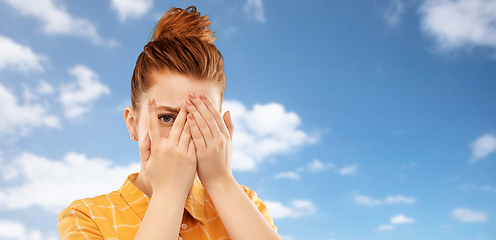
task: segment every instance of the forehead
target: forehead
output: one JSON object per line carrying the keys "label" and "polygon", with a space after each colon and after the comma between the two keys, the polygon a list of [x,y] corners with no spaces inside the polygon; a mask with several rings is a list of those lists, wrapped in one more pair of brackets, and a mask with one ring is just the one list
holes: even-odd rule
{"label": "forehead", "polygon": [[214,105],[220,108],[221,104],[221,90],[214,81],[208,80],[200,80],[179,74],[162,73],[162,74],[153,74],[154,83],[150,90],[144,95],[147,99],[151,97],[155,99],[158,107],[159,105],[180,108],[191,92],[193,92],[198,95],[203,93],[210,97]]}

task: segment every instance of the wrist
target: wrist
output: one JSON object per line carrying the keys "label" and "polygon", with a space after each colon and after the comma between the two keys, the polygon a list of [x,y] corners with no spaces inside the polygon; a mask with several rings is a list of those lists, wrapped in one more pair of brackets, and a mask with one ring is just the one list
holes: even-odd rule
{"label": "wrist", "polygon": [[211,181],[207,181],[203,182],[202,180],[202,184],[210,195],[223,191],[230,188],[234,186],[238,187],[239,186],[236,180],[232,174],[231,175],[227,175],[223,177],[219,177]]}
{"label": "wrist", "polygon": [[157,191],[153,191],[153,195],[149,197],[153,200],[161,202],[167,202],[173,206],[175,206],[179,207],[184,206],[185,203],[187,199],[189,193],[179,192],[172,190],[155,190]]}
{"label": "wrist", "polygon": [[154,197],[158,196],[162,198],[165,197],[171,197],[179,199],[186,199],[191,189],[192,184],[190,185],[188,184],[186,188],[186,186],[172,185],[166,185],[152,186],[152,195],[149,197]]}

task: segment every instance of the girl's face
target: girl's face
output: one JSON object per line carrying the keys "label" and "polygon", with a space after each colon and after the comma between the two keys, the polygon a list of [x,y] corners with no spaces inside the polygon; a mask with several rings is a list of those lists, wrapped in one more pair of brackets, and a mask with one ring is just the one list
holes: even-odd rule
{"label": "girl's face", "polygon": [[[148,92],[142,95],[140,111],[136,112],[128,107],[124,116],[131,135],[136,134],[134,140],[137,141],[145,137],[148,130],[148,113],[146,109],[147,99],[152,98],[156,100],[157,112],[159,120],[159,127],[162,137],[168,138],[172,126],[182,106],[188,98],[191,91],[197,95],[204,93],[210,98],[219,111],[221,106],[221,91],[214,81],[201,81],[196,79],[192,79],[184,75],[164,73],[165,74],[157,74],[153,75],[155,83]],[[132,119],[129,118],[129,114],[132,114]]]}

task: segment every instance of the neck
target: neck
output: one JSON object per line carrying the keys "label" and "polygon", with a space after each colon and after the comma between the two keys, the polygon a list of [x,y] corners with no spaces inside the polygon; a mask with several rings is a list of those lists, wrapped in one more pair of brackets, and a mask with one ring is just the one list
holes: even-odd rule
{"label": "neck", "polygon": [[153,193],[153,190],[149,182],[144,175],[140,171],[140,173],[134,182],[135,186],[137,187],[144,193],[148,196],[151,197]]}

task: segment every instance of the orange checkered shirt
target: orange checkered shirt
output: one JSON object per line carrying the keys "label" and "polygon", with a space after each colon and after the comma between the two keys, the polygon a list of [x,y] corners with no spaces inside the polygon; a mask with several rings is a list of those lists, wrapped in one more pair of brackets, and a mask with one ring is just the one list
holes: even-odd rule
{"label": "orange checkered shirt", "polygon": [[[57,227],[61,240],[69,239],[73,240],[78,239],[108,239],[133,240],[139,228],[148,206],[150,198],[134,185],[134,181],[137,177],[139,173],[134,173],[129,176],[119,190],[100,196],[74,201],[70,206],[59,213],[58,223]],[[230,239],[214,206],[210,197],[201,184],[198,179],[196,179],[185,204],[179,239]],[[241,185],[244,191],[256,206],[273,228],[277,230],[267,208],[261,199],[257,197],[256,193],[247,187]]]}

